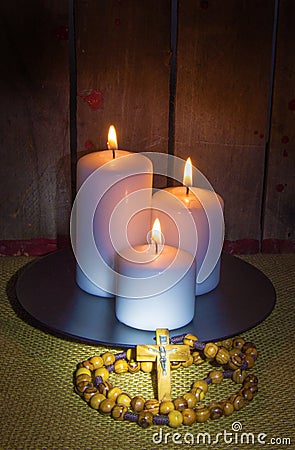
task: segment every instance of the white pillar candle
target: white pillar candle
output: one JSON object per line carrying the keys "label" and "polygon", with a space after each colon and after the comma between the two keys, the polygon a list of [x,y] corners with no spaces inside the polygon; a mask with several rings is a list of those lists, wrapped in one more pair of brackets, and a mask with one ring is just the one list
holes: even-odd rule
{"label": "white pillar candle", "polygon": [[131,327],[143,330],[154,330],[158,328],[176,329],[187,324],[193,319],[195,310],[195,276],[196,272],[195,261],[191,254],[175,247],[160,244],[157,254],[153,243],[149,245],[141,245],[125,249],[117,255],[117,268],[118,272],[116,304],[116,316],[119,321]]}
{"label": "white pillar candle", "polygon": [[[163,189],[156,192],[153,197],[152,203],[154,211],[152,217],[157,216],[160,218],[163,232],[167,244],[174,246],[178,246],[182,249],[196,256],[196,295],[201,295],[212,290],[218,285],[220,278],[220,255],[223,243],[224,227],[222,209],[223,211],[223,199],[213,191],[190,186],[192,181],[187,181],[186,174],[184,174],[184,183],[191,187],[182,186]],[[190,217],[193,221],[194,225],[193,230],[189,224]],[[205,272],[205,277],[200,273],[204,260],[206,267],[203,266],[203,275]],[[209,249],[209,240],[211,240],[211,245]],[[208,248],[211,254],[207,254]]]}
{"label": "white pillar candle", "polygon": [[[77,262],[76,281],[80,288],[89,293],[100,296],[107,297],[113,296],[115,289],[114,257],[116,250],[120,250],[130,244],[133,245],[146,241],[146,236],[149,230],[150,216],[150,209],[151,201],[152,177],[152,163],[148,158],[138,153],[133,153],[121,150],[112,149],[90,153],[79,159],[77,167],[77,182],[78,192],[72,214],[72,227],[71,234],[73,247]],[[118,204],[123,212],[120,217],[120,222],[112,225],[112,218]],[[129,201],[129,196],[138,191],[135,201]]]}

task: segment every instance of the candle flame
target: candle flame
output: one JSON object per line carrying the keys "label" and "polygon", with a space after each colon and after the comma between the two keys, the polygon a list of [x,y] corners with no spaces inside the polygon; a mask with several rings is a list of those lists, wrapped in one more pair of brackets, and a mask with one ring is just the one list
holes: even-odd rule
{"label": "candle flame", "polygon": [[158,218],[156,218],[153,225],[152,230],[152,235],[151,233],[152,240],[157,244],[155,245],[160,245],[162,244],[162,240],[161,227],[160,222]]}
{"label": "candle flame", "polygon": [[183,185],[189,187],[187,186],[192,186],[192,165],[191,158],[189,157],[186,162],[185,165],[183,179]]}
{"label": "candle flame", "polygon": [[114,150],[118,149],[117,141],[117,137],[115,128],[112,124],[109,129],[108,135],[108,139],[107,146],[109,150]]}

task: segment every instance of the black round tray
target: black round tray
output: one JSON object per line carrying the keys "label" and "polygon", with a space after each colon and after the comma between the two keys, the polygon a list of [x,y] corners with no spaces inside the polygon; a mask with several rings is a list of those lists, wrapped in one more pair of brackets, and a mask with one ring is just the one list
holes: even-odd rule
{"label": "black round tray", "polygon": [[[35,261],[27,267],[19,277],[16,285],[17,299],[26,312],[49,330],[80,339],[85,342],[124,347],[132,347],[138,344],[146,344],[154,342],[155,333],[131,328],[119,322],[115,315],[115,299],[98,297],[86,293],[78,287],[75,281],[75,259],[70,249],[65,249],[50,254]],[[192,322],[184,327],[170,331],[171,336],[188,332],[196,334],[200,340],[205,341],[220,340],[243,332],[253,327],[264,320],[271,312],[274,307],[276,298],[274,287],[266,276],[260,271],[251,265],[232,255],[221,255],[221,278],[218,287],[209,293],[196,297],[196,307],[195,316]]]}

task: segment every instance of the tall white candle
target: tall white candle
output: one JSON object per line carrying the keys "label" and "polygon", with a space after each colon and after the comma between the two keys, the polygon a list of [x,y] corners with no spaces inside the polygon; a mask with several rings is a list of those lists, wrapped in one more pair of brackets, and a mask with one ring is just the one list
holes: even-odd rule
{"label": "tall white candle", "polygon": [[[182,249],[191,253],[196,256],[196,295],[201,295],[212,290],[218,285],[220,278],[220,253],[216,259],[216,252],[212,252],[206,259],[206,271],[208,276],[200,281],[199,277],[201,268],[206,256],[209,245],[209,239],[211,239],[211,247],[221,251],[223,240],[223,215],[220,213],[223,208],[223,199],[213,191],[192,187],[192,174],[188,175],[185,169],[183,180],[184,186],[168,188],[157,191],[153,196],[152,202],[154,211],[152,217],[159,216],[167,244],[174,246],[178,246]],[[192,230],[189,220],[193,220],[194,225]]]}
{"label": "tall white candle", "polygon": [[[80,288],[89,293],[100,296],[107,297],[113,296],[115,288],[114,257],[116,250],[120,250],[129,244],[133,245],[146,241],[150,220],[150,209],[151,201],[152,175],[152,163],[148,158],[140,154],[115,149],[109,144],[109,150],[100,151],[88,154],[79,159],[77,167],[77,186],[79,190],[77,195],[72,214],[72,243],[77,261],[76,281]],[[112,219],[118,205],[122,211],[119,222],[114,226]],[[129,201],[129,196],[135,193],[139,193],[133,201]]]}
{"label": "tall white candle", "polygon": [[118,277],[116,303],[116,315],[118,320],[127,325],[141,330],[154,330],[158,328],[176,329],[185,325],[193,319],[195,310],[195,277],[196,269],[194,259],[191,254],[175,247],[159,244],[157,253],[155,243],[148,245],[141,245],[125,249],[118,254],[117,261]]}

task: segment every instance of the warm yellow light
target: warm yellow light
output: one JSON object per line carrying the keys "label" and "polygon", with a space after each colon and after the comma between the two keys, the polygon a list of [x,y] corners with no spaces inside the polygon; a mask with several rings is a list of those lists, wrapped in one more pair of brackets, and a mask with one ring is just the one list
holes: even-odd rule
{"label": "warm yellow light", "polygon": [[160,222],[158,218],[156,218],[153,225],[152,230],[151,236],[153,241],[158,245],[160,245],[162,244],[162,240],[161,227]]}
{"label": "warm yellow light", "polygon": [[109,150],[114,150],[118,149],[117,140],[116,131],[114,126],[112,124],[109,129],[108,135],[108,139],[107,146]]}
{"label": "warm yellow light", "polygon": [[185,165],[183,179],[183,185],[189,187],[187,186],[192,186],[192,165],[191,158],[189,157],[186,162]]}

